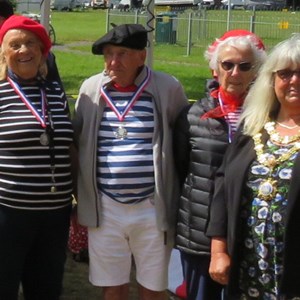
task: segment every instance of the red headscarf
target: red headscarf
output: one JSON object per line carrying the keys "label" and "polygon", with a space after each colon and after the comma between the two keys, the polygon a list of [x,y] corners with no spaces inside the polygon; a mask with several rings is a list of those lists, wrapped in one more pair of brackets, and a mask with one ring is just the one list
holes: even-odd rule
{"label": "red headscarf", "polygon": [[220,106],[220,105],[213,109],[207,112],[201,116],[201,119],[214,118],[219,118],[227,115],[228,113],[236,111],[236,109],[242,105],[244,101],[244,97],[246,96],[246,93],[238,97],[226,92],[222,87],[219,87],[219,88],[212,91],[211,94],[212,97],[218,99],[220,93],[220,97],[223,104],[223,106]]}

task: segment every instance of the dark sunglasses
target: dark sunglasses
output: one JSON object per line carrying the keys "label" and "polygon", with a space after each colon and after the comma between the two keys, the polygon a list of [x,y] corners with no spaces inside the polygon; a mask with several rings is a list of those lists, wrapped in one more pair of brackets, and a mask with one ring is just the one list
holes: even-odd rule
{"label": "dark sunglasses", "polygon": [[236,65],[237,67],[238,65],[239,70],[243,72],[246,72],[254,68],[254,64],[253,66],[252,63],[248,62],[235,63],[228,61],[220,61],[220,64],[223,70],[228,71],[232,71]]}
{"label": "dark sunglasses", "polygon": [[280,79],[284,81],[288,81],[289,80],[296,74],[299,79],[300,77],[300,70],[294,70],[286,69],[282,69],[284,70],[279,70],[275,72]]}

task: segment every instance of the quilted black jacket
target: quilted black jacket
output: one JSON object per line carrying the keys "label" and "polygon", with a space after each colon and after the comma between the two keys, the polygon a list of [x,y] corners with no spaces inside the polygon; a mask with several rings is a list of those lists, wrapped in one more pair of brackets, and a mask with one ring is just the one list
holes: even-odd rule
{"label": "quilted black jacket", "polygon": [[182,190],[179,206],[177,225],[176,242],[176,247],[182,251],[190,254],[203,255],[210,255],[210,240],[205,234],[208,212],[210,203],[214,189],[214,176],[217,169],[222,163],[223,156],[228,145],[228,126],[224,118],[213,119],[211,118],[203,120],[199,118],[206,112],[219,105],[218,100],[211,97],[210,92],[211,88],[216,88],[215,82],[210,83],[206,98],[199,100],[182,111],[177,120],[174,133],[174,147],[176,164],[180,178]]}

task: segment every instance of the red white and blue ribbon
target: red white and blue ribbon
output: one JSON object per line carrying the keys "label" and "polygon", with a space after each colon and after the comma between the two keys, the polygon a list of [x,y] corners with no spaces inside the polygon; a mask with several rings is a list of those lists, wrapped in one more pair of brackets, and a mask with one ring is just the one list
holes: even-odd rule
{"label": "red white and blue ribbon", "polygon": [[31,112],[39,122],[43,128],[46,128],[47,127],[46,120],[46,95],[44,90],[42,88],[41,90],[42,110],[42,114],[40,114],[36,108],[33,105],[22,91],[19,85],[14,81],[11,78],[7,77],[7,79],[10,84],[14,90],[19,96],[23,102],[26,106]]}
{"label": "red white and blue ribbon", "polygon": [[101,95],[104,99],[105,101],[115,113],[120,121],[124,120],[126,115],[130,110],[134,104],[137,99],[138,99],[150,80],[151,75],[151,71],[147,66],[146,69],[147,73],[144,79],[139,86],[138,86],[131,99],[127,104],[123,112],[121,113],[118,108],[114,103],[109,95],[107,90],[103,87],[101,87]]}

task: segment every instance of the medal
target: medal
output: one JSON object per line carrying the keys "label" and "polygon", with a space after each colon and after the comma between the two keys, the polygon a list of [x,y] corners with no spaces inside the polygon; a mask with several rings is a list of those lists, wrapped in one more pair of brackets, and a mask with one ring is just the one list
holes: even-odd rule
{"label": "medal", "polygon": [[121,139],[122,139],[122,140],[127,138],[128,133],[126,129],[124,127],[120,126],[119,126],[114,133],[116,138]]}
{"label": "medal", "polygon": [[41,134],[40,137],[40,141],[41,145],[46,146],[48,146],[50,142],[50,137],[48,133],[45,132]]}
{"label": "medal", "polygon": [[262,181],[259,186],[258,191],[258,197],[262,198],[264,200],[268,201],[272,199],[276,195],[277,189],[277,181],[270,178],[267,179]]}

